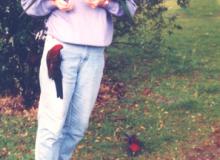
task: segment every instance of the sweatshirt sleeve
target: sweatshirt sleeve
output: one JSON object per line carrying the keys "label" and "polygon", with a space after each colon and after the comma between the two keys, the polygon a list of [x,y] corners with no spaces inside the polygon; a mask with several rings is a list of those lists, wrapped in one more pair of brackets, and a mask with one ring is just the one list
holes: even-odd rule
{"label": "sweatshirt sleeve", "polygon": [[[52,0],[21,0],[21,5],[24,10],[26,10],[26,14],[34,16],[43,16],[47,15],[53,11],[57,7],[53,4]],[[30,7],[28,6],[34,1],[35,1]]]}
{"label": "sweatshirt sleeve", "polygon": [[[111,0],[108,4],[104,7],[107,11],[116,16],[120,16],[124,15],[124,12],[122,6],[120,6],[119,2]],[[137,7],[136,3],[132,0],[125,0],[126,2],[126,4],[128,8],[128,10],[131,16],[135,16],[134,15],[137,9]]]}

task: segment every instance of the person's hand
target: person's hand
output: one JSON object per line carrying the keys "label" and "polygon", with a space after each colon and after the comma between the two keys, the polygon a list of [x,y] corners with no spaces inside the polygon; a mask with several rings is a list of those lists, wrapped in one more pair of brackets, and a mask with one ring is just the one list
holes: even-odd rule
{"label": "person's hand", "polygon": [[109,3],[109,0],[85,0],[85,1],[90,7],[94,8],[99,7],[103,7]]}
{"label": "person's hand", "polygon": [[64,11],[69,11],[73,9],[74,5],[72,3],[64,1],[65,0],[52,0],[54,4],[59,10]]}

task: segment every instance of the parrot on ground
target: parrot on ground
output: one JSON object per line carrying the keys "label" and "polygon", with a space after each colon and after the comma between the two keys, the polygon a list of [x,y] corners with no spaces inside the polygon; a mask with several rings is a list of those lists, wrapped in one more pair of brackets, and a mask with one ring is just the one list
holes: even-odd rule
{"label": "parrot on ground", "polygon": [[133,156],[137,156],[143,149],[143,142],[140,141],[136,136],[137,135],[131,135],[125,134],[127,143],[127,147],[128,155]]}

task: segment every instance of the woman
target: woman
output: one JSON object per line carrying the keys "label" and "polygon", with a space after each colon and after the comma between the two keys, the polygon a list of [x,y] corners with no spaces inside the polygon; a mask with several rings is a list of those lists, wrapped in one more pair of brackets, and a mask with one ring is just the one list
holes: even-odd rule
{"label": "woman", "polygon": [[[26,11],[27,15],[39,16],[50,15],[46,24],[48,32],[41,61],[40,72],[40,81],[41,93],[39,102],[38,121],[38,126],[36,142],[35,155],[35,160],[67,160],[71,159],[72,154],[76,146],[83,137],[88,125],[90,115],[95,103],[100,85],[101,79],[103,74],[104,62],[104,48],[112,42],[113,28],[112,19],[111,15],[121,16],[125,13],[117,1],[105,0],[72,0],[68,1],[58,0],[37,0]],[[62,86],[63,98],[57,97],[55,82],[48,77],[48,70],[46,61],[48,52],[53,46],[58,44],[62,45],[61,54],[62,59],[60,67],[62,75]],[[136,9],[135,3],[131,0],[126,1],[129,12],[133,15]],[[21,0],[22,7],[25,9],[31,4],[32,0]]]}

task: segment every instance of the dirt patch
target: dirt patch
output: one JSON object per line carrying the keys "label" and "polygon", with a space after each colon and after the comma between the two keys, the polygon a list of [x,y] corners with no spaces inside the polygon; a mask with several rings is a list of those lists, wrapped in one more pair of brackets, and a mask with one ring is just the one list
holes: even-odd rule
{"label": "dirt patch", "polygon": [[220,131],[219,122],[218,125],[216,125],[213,127],[211,135],[205,140],[199,144],[195,146],[188,151],[187,150],[186,156],[186,160],[219,160],[220,156]]}
{"label": "dirt patch", "polygon": [[23,100],[22,96],[18,96],[14,97],[10,96],[5,96],[7,97],[1,97],[0,100],[0,115],[13,116],[22,116],[23,118],[27,118],[29,120],[36,120],[37,110],[37,103],[33,103],[35,104],[29,109],[25,109],[24,105],[23,104]]}
{"label": "dirt patch", "polygon": [[[103,110],[107,103],[108,104],[111,100],[111,104],[112,103],[116,102],[125,95],[126,89],[125,84],[121,82],[113,80],[107,76],[104,76],[101,85],[99,93],[95,107],[92,117],[97,120],[101,120],[104,119],[105,115],[111,112],[111,113],[115,111],[115,108],[108,108],[107,110]],[[31,107],[28,107],[31,109],[26,109],[23,104],[24,100],[22,96],[14,96],[16,97],[10,96],[0,97],[0,114],[4,115],[13,116],[15,116],[13,115],[25,117],[29,119],[36,120],[38,102],[39,97],[38,99],[37,97],[34,103]]]}
{"label": "dirt patch", "polygon": [[[104,120],[106,116],[107,115],[112,113],[115,112],[120,109],[121,106],[116,103],[121,99],[121,98],[125,96],[126,90],[126,85],[122,82],[117,81],[113,80],[107,76],[104,76],[100,87],[99,93],[95,107],[93,111],[92,116],[93,121],[99,122]],[[123,117],[114,117],[114,120],[119,120],[123,119]],[[110,107],[105,107],[110,103],[113,105]],[[114,104],[114,108],[113,106]]]}

